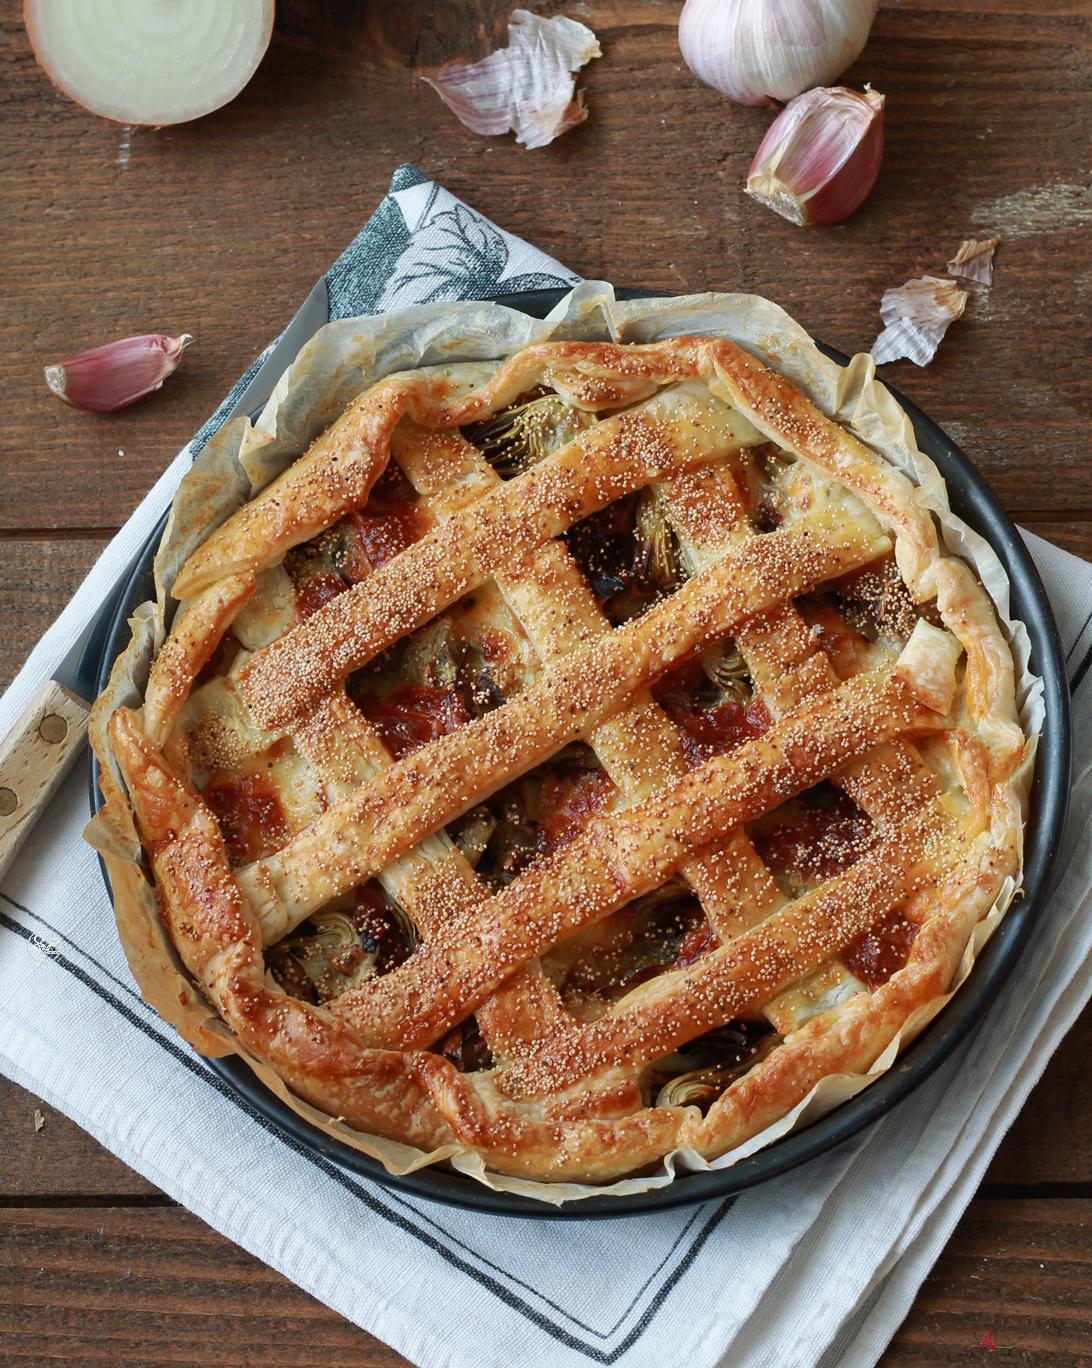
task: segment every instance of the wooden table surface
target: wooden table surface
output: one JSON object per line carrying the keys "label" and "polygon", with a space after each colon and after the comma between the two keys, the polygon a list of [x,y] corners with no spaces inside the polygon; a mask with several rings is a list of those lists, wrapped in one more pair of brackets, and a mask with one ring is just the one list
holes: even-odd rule
{"label": "wooden table surface", "polygon": [[[534,152],[466,132],[419,76],[454,57],[479,58],[502,39],[509,5],[493,0],[281,0],[272,46],[254,80],[232,105],[192,125],[128,132],[87,115],[52,87],[31,56],[17,0],[0,0],[4,338],[0,353],[0,686],[7,683],[105,545],[169,461],[376,207],[396,166],[409,160],[504,227],[528,238],[585,276],[677,292],[721,288],[760,292],[781,303],[818,337],[850,353],[871,346],[882,290],[924,273],[940,274],[963,236],[999,236],[994,287],[977,288],[928,369],[897,362],[884,372],[962,445],[1018,521],[1092,559],[1092,464],[1088,452],[1092,279],[1092,8],[1089,0],[882,0],[870,40],[846,83],[870,81],[887,96],[886,159],[873,195],[850,221],[830,230],[798,230],[743,197],[740,188],[771,111],[736,107],[695,81],[677,52],[678,0],[567,0],[534,8],[576,17],[596,29],[605,55],[582,73],[591,118],[552,146]],[[37,1098],[0,1079],[4,1161],[0,1167],[0,1359],[7,1362],[267,1364],[286,1352],[296,1365],[392,1365],[404,1360],[211,1231],[50,1109],[35,1130]],[[883,1360],[884,1365],[1028,1364],[1053,1368],[1092,1365],[1092,1012],[1086,1012],[1053,1059]],[[146,331],[191,332],[197,340],[161,393],[113,416],[72,412],[48,396],[41,367],[105,339]]]}

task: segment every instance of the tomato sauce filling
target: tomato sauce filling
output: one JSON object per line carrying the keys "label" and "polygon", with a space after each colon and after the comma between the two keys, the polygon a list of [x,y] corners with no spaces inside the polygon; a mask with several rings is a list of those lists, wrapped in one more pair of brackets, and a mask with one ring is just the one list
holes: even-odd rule
{"label": "tomato sauce filling", "polygon": [[277,791],[265,773],[258,771],[237,775],[213,773],[204,791],[204,799],[218,820],[223,834],[228,860],[232,866],[247,864],[270,855],[285,845],[292,833]]}
{"label": "tomato sauce filling", "polygon": [[433,526],[434,520],[431,514],[417,503],[416,492],[399,466],[392,460],[374,486],[364,508],[349,513],[342,522],[350,534],[350,549],[346,556],[345,570],[351,582],[356,582],[424,535]]}
{"label": "tomato sauce filling", "polygon": [[744,742],[768,731],[772,720],[762,699],[757,697],[745,704],[732,698],[707,709],[676,711],[671,718],[679,733],[683,752],[688,768],[693,769],[715,756],[726,754]]}
{"label": "tomato sauce filling", "polygon": [[350,513],[345,520],[354,534],[353,550],[357,557],[363,557],[363,565],[351,557],[346,568],[354,577],[353,582],[364,577],[369,568],[373,570],[423,536],[432,525],[432,519],[424,510],[409,502],[391,500],[388,506],[373,507],[371,500],[364,510]]}
{"label": "tomato sauce filling", "polygon": [[297,587],[295,608],[297,622],[302,622],[311,616],[332,599],[346,590],[349,586],[345,579],[336,571],[314,573],[304,579]]}
{"label": "tomato sauce filling", "polygon": [[862,980],[873,990],[883,985],[898,970],[905,966],[911,949],[920,930],[919,926],[905,917],[900,910],[896,910],[850,944],[840,957],[844,965],[858,978]]}
{"label": "tomato sauce filling", "polygon": [[699,924],[688,930],[682,941],[674,968],[683,969],[690,967],[721,944],[720,939],[711,925],[703,919]]}
{"label": "tomato sauce filling", "polygon": [[384,700],[373,697],[363,697],[357,701],[395,759],[400,759],[440,736],[453,732],[470,720],[462,699],[454,686],[422,684],[410,682],[398,687]]}
{"label": "tomato sauce filling", "polygon": [[286,555],[284,564],[296,590],[296,621],[303,622],[333,598],[419,539],[433,526],[433,516],[416,502],[416,493],[399,467],[392,461],[375,485],[364,509],[350,511],[340,521]]}
{"label": "tomato sauce filling", "polygon": [[535,820],[538,839],[543,853],[551,853],[572,841],[581,831],[591,816],[606,809],[618,792],[605,771],[600,770],[562,777],[546,775],[535,803]]}
{"label": "tomato sauce filling", "polygon": [[728,753],[741,744],[768,731],[772,720],[763,700],[752,694],[744,676],[738,680],[738,693],[732,693],[720,687],[706,675],[700,659],[693,659],[674,665],[657,682],[652,694],[669,715],[679,734],[683,753],[688,769],[694,769],[715,756]]}
{"label": "tomato sauce filling", "polygon": [[748,833],[759,856],[788,896],[797,897],[849,868],[872,848],[876,840],[876,830],[869,816],[846,795],[827,781],[779,807],[751,827]]}

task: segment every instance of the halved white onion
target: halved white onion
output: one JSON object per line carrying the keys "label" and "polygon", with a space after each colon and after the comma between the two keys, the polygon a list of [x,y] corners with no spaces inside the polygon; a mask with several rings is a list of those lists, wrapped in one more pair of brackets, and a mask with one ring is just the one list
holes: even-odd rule
{"label": "halved white onion", "polygon": [[274,19],[274,0],[25,0],[24,15],[28,35],[39,64],[62,91],[93,113],[124,124],[167,125],[198,118],[231,101],[251,79],[269,43]]}

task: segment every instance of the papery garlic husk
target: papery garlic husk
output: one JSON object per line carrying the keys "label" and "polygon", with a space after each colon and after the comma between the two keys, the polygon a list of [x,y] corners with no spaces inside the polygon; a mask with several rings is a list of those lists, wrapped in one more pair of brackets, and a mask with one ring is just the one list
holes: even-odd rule
{"label": "papery garlic husk", "polygon": [[947,263],[947,269],[950,275],[985,285],[991,285],[993,274],[993,256],[999,241],[996,237],[983,240],[963,240],[954,258]]}
{"label": "papery garlic husk", "polygon": [[574,96],[575,75],[586,63],[602,55],[595,33],[584,25],[563,15],[546,20],[519,8],[509,18],[507,47],[474,64],[447,67],[428,81],[467,128],[482,135],[495,136],[514,130],[517,140],[529,148],[541,147],[588,118],[582,91]]}
{"label": "papery garlic husk", "polygon": [[883,95],[868,88],[863,95],[844,87],[814,89],[792,100],[769,127],[750,169],[745,192],[795,224],[829,225],[845,219],[859,207],[874,185],[883,157]]}
{"label": "papery garlic husk", "polygon": [[949,279],[925,276],[884,292],[879,310],[886,327],[873,344],[871,355],[876,366],[904,357],[923,367],[931,361],[949,325],[963,314],[969,295]]}
{"label": "papery garlic husk", "polygon": [[679,43],[685,62],[699,79],[741,104],[760,105],[785,102],[816,86],[828,85],[850,66],[864,48],[876,10],[876,0],[687,0],[680,18]]}
{"label": "papery garlic husk", "polygon": [[175,338],[158,334],[146,334],[118,340],[81,353],[65,361],[45,368],[46,383],[53,394],[71,407],[98,412],[109,412],[133,403],[147,394],[160,388],[165,378],[176,369],[184,349],[193,339],[188,333]]}

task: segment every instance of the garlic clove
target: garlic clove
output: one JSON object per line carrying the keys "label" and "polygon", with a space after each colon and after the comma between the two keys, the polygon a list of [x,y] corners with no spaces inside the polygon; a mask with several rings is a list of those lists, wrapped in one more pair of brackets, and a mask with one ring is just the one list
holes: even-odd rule
{"label": "garlic clove", "polygon": [[789,100],[814,87],[830,85],[857,57],[864,48],[876,11],[876,0],[687,0],[679,21],[679,47],[689,68],[702,81],[741,104],[766,105]]}
{"label": "garlic clove", "polygon": [[947,263],[947,269],[951,275],[986,285],[992,284],[993,268],[993,256],[999,240],[994,238],[982,240],[963,240],[954,258]]}
{"label": "garlic clove", "polygon": [[969,295],[951,280],[925,276],[884,293],[880,306],[880,314],[886,326],[872,347],[871,354],[876,366],[904,357],[923,367],[931,361],[949,325],[962,315]]}
{"label": "garlic clove", "polygon": [[575,75],[587,62],[603,55],[594,33],[583,24],[561,16],[546,20],[519,8],[509,17],[508,46],[473,65],[447,67],[428,81],[467,128],[484,136],[499,135],[513,129],[519,142],[530,148],[544,146],[588,117],[582,91],[574,97]]}
{"label": "garlic clove", "polygon": [[118,340],[81,353],[65,361],[45,367],[46,382],[52,393],[71,407],[98,412],[109,412],[123,407],[160,388],[164,380],[178,366],[183,350],[193,339],[188,333],[175,338],[157,334],[147,334]]}
{"label": "garlic clove", "polygon": [[838,223],[857,209],[873,187],[883,158],[883,95],[866,87],[863,95],[844,87],[814,89],[791,100],[767,131],[750,169],[745,193],[797,225]]}

